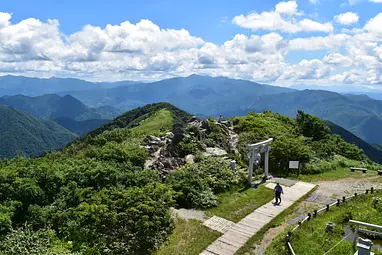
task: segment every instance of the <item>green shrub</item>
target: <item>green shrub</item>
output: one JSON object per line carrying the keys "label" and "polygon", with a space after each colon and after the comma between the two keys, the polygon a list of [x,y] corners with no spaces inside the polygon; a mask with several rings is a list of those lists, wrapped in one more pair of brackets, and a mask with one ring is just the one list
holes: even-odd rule
{"label": "green shrub", "polygon": [[177,199],[178,205],[185,207],[198,207],[207,208],[216,205],[217,201],[216,197],[212,194],[216,194],[225,191],[242,182],[243,180],[240,175],[235,175],[229,167],[229,161],[218,158],[209,157],[194,165],[188,165],[171,173],[170,174],[167,179],[168,184],[171,185],[174,190],[180,192],[180,194]]}

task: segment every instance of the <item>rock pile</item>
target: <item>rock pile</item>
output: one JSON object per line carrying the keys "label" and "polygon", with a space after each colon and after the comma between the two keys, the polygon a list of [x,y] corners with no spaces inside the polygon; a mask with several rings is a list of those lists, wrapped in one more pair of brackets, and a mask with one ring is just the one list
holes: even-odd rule
{"label": "rock pile", "polygon": [[[195,161],[195,155],[188,155],[184,158],[179,156],[176,149],[176,145],[184,138],[192,136],[199,135],[198,139],[203,143],[203,147],[206,151],[202,155],[206,157],[213,156],[223,156],[228,154],[227,151],[222,149],[228,147],[232,152],[236,153],[237,139],[237,135],[233,130],[231,121],[222,121],[213,123],[213,127],[208,120],[201,120],[194,116],[189,119],[186,129],[180,125],[174,125],[172,132],[168,132],[162,137],[148,136],[145,140],[145,147],[150,154],[150,159],[146,162],[145,167],[158,170],[164,178],[170,171],[183,166],[188,163],[192,165]],[[205,143],[209,140],[210,144],[212,140],[207,138],[212,132],[214,127],[219,127],[224,136],[221,141],[215,142],[208,147]],[[192,126],[198,128],[186,134],[187,127]]]}

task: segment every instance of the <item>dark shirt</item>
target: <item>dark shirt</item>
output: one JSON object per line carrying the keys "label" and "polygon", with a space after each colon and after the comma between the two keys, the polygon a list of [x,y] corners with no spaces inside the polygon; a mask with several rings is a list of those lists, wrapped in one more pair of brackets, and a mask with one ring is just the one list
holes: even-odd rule
{"label": "dark shirt", "polygon": [[278,192],[282,193],[283,191],[283,187],[282,189],[281,185],[276,185],[275,187],[275,191]]}

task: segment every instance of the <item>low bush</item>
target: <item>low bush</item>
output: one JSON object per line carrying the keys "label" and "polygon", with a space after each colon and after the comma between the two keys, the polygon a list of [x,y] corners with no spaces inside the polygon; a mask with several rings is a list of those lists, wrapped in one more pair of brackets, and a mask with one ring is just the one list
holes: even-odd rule
{"label": "low bush", "polygon": [[180,192],[177,201],[178,205],[187,207],[206,208],[211,207],[217,204],[217,199],[215,194],[228,190],[233,186],[242,183],[243,181],[242,175],[234,173],[230,168],[229,161],[219,158],[209,157],[194,165],[188,165],[178,170],[173,172],[169,175],[167,180],[168,184],[172,186],[175,191]]}

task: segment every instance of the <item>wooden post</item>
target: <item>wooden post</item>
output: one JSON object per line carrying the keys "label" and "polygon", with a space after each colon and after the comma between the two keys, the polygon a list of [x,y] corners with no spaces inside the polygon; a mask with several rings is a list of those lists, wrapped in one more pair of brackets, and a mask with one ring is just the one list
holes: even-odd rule
{"label": "wooden post", "polygon": [[365,194],[368,194],[369,190],[367,189]]}
{"label": "wooden post", "polygon": [[359,226],[357,223],[356,228],[354,234],[352,246],[354,251],[356,248],[356,243],[358,236]]}
{"label": "wooden post", "polygon": [[357,197],[357,193],[355,193],[354,196]]}
{"label": "wooden post", "polygon": [[312,216],[311,213],[308,213],[308,220],[310,220]]}
{"label": "wooden post", "polygon": [[328,203],[326,206],[326,211],[330,211],[329,210],[330,207]]}
{"label": "wooden post", "polygon": [[337,206],[341,205],[340,204],[340,199],[337,199]]}
{"label": "wooden post", "polygon": [[314,210],[314,211],[313,215],[316,216],[317,216],[317,210]]}
{"label": "wooden post", "polygon": [[346,200],[346,197],[344,195],[343,198],[343,204]]}
{"label": "wooden post", "polygon": [[370,192],[371,190],[371,194],[375,193],[374,192],[374,188],[372,186]]}

